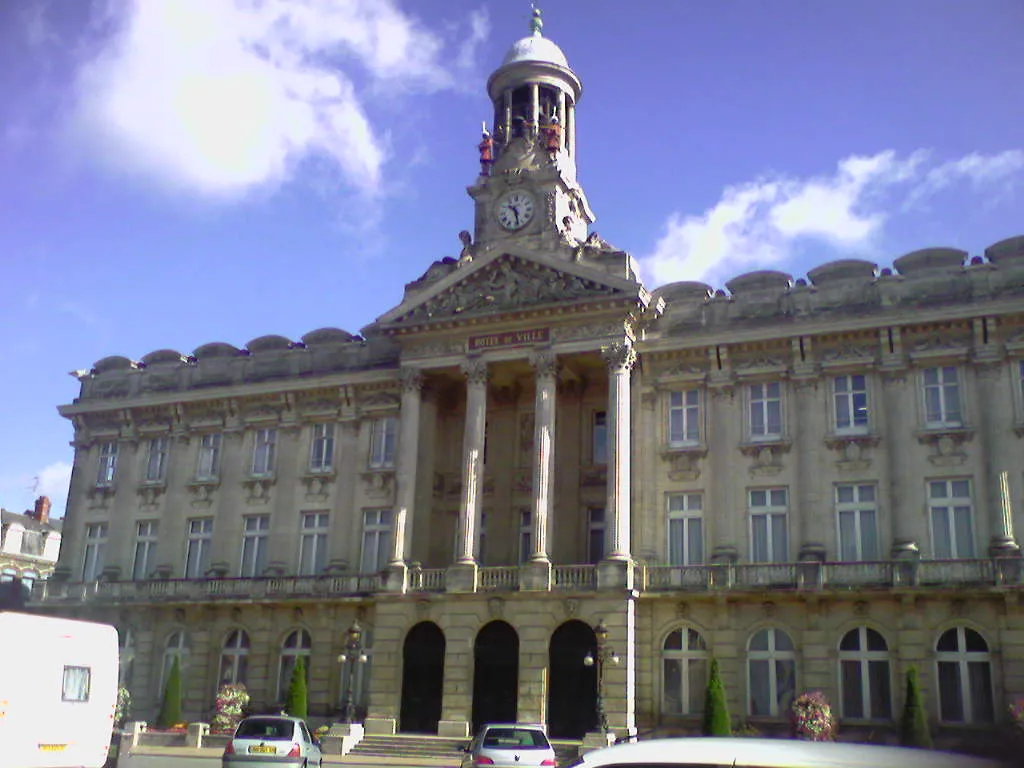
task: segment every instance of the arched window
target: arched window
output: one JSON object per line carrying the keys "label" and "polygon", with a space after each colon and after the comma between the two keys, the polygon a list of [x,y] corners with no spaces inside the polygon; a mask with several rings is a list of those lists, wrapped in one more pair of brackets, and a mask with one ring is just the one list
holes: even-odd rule
{"label": "arched window", "polygon": [[874,629],[859,627],[844,634],[839,646],[840,679],[843,717],[852,719],[881,720],[892,719],[891,677],[889,653],[884,637]]}
{"label": "arched window", "polygon": [[949,629],[941,635],[936,645],[940,708],[940,719],[945,722],[962,723],[994,723],[994,708],[991,659],[987,643],[977,631],[962,626]]}
{"label": "arched window", "polygon": [[248,634],[243,630],[233,630],[226,638],[222,648],[218,686],[226,684],[240,683],[245,684],[247,680],[247,664],[250,645]]}
{"label": "arched window", "polygon": [[697,714],[703,711],[708,674],[708,651],[703,637],[695,629],[677,629],[668,635],[663,645],[662,658],[663,680],[663,712],[670,714]]}
{"label": "arched window", "polygon": [[308,681],[309,669],[309,659],[311,652],[311,639],[309,633],[304,630],[293,630],[286,637],[282,644],[280,657],[278,681],[277,701],[283,701],[287,693],[293,671],[298,659],[302,656]]}
{"label": "arched window", "polygon": [[187,667],[189,652],[189,642],[185,631],[176,631],[169,636],[165,647],[161,672],[160,685],[157,692],[157,700],[161,699],[163,694],[175,660],[177,658],[180,672],[183,676]]}
{"label": "arched window", "polygon": [[748,647],[748,714],[752,716],[768,716],[777,717],[786,713],[794,697],[795,689],[796,659],[794,646],[788,634],[779,629],[761,629],[751,637]]}

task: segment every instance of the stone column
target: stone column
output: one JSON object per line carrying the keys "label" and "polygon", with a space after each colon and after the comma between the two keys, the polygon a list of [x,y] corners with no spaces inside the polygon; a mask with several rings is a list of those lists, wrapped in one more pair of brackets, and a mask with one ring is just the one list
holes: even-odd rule
{"label": "stone column", "polygon": [[392,553],[387,580],[387,590],[403,592],[408,588],[407,580],[408,570],[407,557],[411,543],[415,502],[421,393],[423,382],[422,371],[414,368],[402,368],[400,375],[402,394],[398,440],[398,450],[396,472],[396,504],[393,516],[392,539]]}
{"label": "stone column", "polygon": [[565,139],[568,152],[575,162],[576,158],[576,141],[575,118],[575,104],[569,103],[566,108],[565,124],[566,134]]}
{"label": "stone column", "polygon": [[602,355],[608,367],[609,381],[609,395],[607,419],[608,436],[606,526],[606,565],[599,567],[598,586],[631,586],[630,507],[630,416],[631,412],[630,385],[632,368],[636,360],[636,353],[629,341],[602,347]]}
{"label": "stone column", "polygon": [[539,84],[535,83],[530,85],[531,106],[530,107],[531,111],[530,115],[530,119],[535,128],[539,123],[539,116],[540,111],[539,106]]}
{"label": "stone column", "polygon": [[977,508],[989,510],[990,542],[988,552],[991,557],[1019,556],[1020,548],[1014,537],[1012,514],[1012,497],[1005,457],[1014,455],[1010,439],[1010,420],[1005,416],[1013,409],[1013,394],[1009,387],[1004,364],[987,360],[977,367],[978,405],[980,433],[978,441],[986,477],[977,485]]}
{"label": "stone column", "polygon": [[530,361],[535,370],[536,391],[535,398],[533,482],[533,502],[531,528],[532,550],[531,561],[523,574],[524,587],[536,589],[551,589],[551,564],[548,543],[553,502],[553,491],[555,464],[554,455],[558,361],[555,353],[548,349],[535,352]]}
{"label": "stone column", "polygon": [[564,149],[567,145],[566,120],[566,95],[564,91],[559,91],[557,102],[557,115],[563,129],[560,138],[560,149]]}
{"label": "stone column", "polygon": [[488,370],[486,362],[478,358],[471,358],[461,365],[467,380],[467,394],[463,449],[462,489],[459,520],[457,562],[449,572],[446,587],[452,591],[475,591],[477,564],[476,557],[477,539],[480,522],[483,478],[483,456],[485,433]]}

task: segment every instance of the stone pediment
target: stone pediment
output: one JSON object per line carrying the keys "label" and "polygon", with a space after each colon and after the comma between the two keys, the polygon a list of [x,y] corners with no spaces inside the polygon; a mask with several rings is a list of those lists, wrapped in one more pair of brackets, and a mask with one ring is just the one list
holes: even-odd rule
{"label": "stone pediment", "polygon": [[554,305],[616,296],[627,297],[631,293],[626,281],[606,275],[590,276],[507,253],[453,274],[437,285],[436,289],[410,305],[402,306],[380,319],[384,323],[421,323],[470,316],[504,313],[546,305]]}

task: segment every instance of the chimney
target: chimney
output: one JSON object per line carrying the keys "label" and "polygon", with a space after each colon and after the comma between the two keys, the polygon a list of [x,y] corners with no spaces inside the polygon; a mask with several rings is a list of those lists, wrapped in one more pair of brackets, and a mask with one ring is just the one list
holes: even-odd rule
{"label": "chimney", "polygon": [[51,506],[50,499],[46,496],[39,496],[35,502],[34,510],[31,516],[38,520],[39,522],[44,524],[48,523]]}

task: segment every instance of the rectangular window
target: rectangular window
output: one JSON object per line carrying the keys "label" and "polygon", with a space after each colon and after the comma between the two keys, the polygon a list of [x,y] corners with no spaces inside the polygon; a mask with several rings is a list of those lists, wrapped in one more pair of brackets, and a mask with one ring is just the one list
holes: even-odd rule
{"label": "rectangular window", "polygon": [[372,573],[382,570],[390,560],[391,550],[391,536],[392,510],[364,510],[363,534],[360,573]]}
{"label": "rectangular window", "polygon": [[193,519],[188,521],[188,532],[186,553],[185,578],[203,578],[209,568],[210,549],[213,529],[213,519],[209,518]]}
{"label": "rectangular window", "polygon": [[118,452],[118,443],[112,441],[103,443],[100,446],[99,466],[97,476],[97,486],[109,486],[113,484],[115,478]]}
{"label": "rectangular window", "polygon": [[950,558],[954,559],[975,557],[973,522],[973,509],[971,495],[970,481],[966,479],[933,481],[928,483],[929,509],[933,540],[934,557],[940,559]]}
{"label": "rectangular window", "polygon": [[91,683],[91,668],[80,666],[63,666],[62,701],[67,702],[88,702],[90,697]]}
{"label": "rectangular window", "polygon": [[371,438],[369,462],[369,468],[389,468],[394,466],[397,441],[397,419],[392,416],[375,419],[371,422]]}
{"label": "rectangular window", "polygon": [[267,551],[270,519],[269,515],[243,516],[243,538],[240,565],[240,576],[250,578],[262,575],[265,570]]}
{"label": "rectangular window", "polygon": [[749,399],[750,435],[753,440],[770,440],[780,438],[782,434],[782,415],[781,384],[776,382],[749,385]]}
{"label": "rectangular window", "polygon": [[751,535],[751,561],[764,563],[775,562],[780,563],[788,561],[788,540],[787,529],[788,497],[787,488],[750,490],[749,496]]}
{"label": "rectangular window", "polygon": [[592,416],[592,464],[597,465],[607,464],[608,456],[608,436],[607,415],[607,411],[595,411]]}
{"label": "rectangular window", "polygon": [[701,493],[687,493],[683,494],[670,494],[667,499],[668,507],[668,561],[670,565],[697,565],[703,563],[702,497]]}
{"label": "rectangular window", "polygon": [[252,476],[265,476],[272,475],[275,465],[277,433],[276,429],[258,429],[255,434],[252,467]]}
{"label": "rectangular window", "polygon": [[108,524],[104,522],[85,525],[85,544],[83,560],[82,581],[96,581],[102,573],[105,546],[107,538]]}
{"label": "rectangular window", "polygon": [[203,435],[200,442],[196,476],[197,480],[212,480],[218,477],[222,435],[218,433]]}
{"label": "rectangular window", "polygon": [[164,482],[166,478],[166,472],[170,443],[169,438],[165,437],[151,439],[148,444],[148,452],[144,481],[152,483]]}
{"label": "rectangular window", "polygon": [[675,391],[670,393],[669,406],[669,446],[693,445],[700,441],[700,394],[697,389],[682,391]]}
{"label": "rectangular window", "polygon": [[523,508],[519,512],[519,563],[527,563],[531,558],[533,553],[532,546],[532,510]]}
{"label": "rectangular window", "polygon": [[963,424],[961,406],[959,375],[958,369],[952,366],[925,369],[922,373],[924,390],[926,426],[931,428],[958,427]]}
{"label": "rectangular window", "polygon": [[334,435],[334,424],[328,423],[314,424],[312,438],[309,467],[311,472],[326,472],[331,470],[333,465]]}
{"label": "rectangular window", "polygon": [[137,526],[137,531],[132,576],[133,580],[146,580],[152,572],[155,562],[158,528],[158,521],[138,521]]}
{"label": "rectangular window", "polygon": [[878,534],[876,487],[872,484],[845,484],[836,486],[836,505],[839,529],[840,557],[842,561],[871,561],[878,560],[880,556]]}
{"label": "rectangular window", "polygon": [[317,575],[323,573],[326,566],[327,558],[328,525],[329,521],[328,512],[310,512],[302,514],[299,559],[299,575]]}
{"label": "rectangular window", "polygon": [[869,424],[868,419],[868,402],[866,377],[862,374],[837,376],[833,380],[833,389],[835,428],[837,433],[855,434],[867,432]]}
{"label": "rectangular window", "polygon": [[605,508],[589,508],[587,512],[588,518],[588,525],[587,558],[589,563],[596,564],[605,558]]}
{"label": "rectangular window", "polygon": [[487,512],[481,512],[477,540],[477,558],[480,565],[485,565],[487,549],[486,545],[487,539]]}

